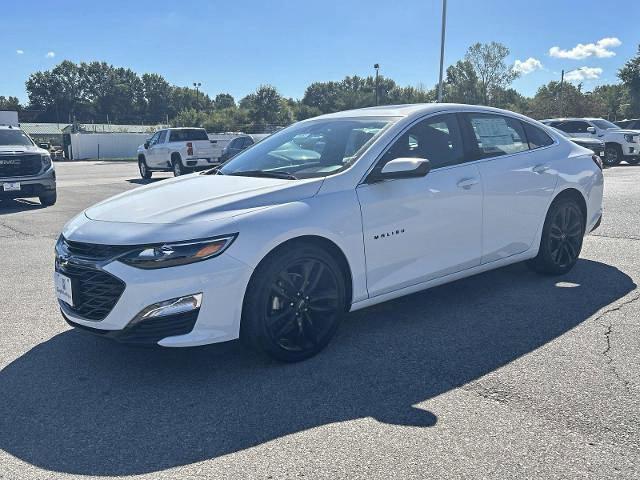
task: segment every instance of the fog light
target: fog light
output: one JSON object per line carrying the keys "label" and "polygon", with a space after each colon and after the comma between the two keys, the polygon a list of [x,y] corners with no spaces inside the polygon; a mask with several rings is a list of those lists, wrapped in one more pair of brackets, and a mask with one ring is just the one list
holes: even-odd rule
{"label": "fog light", "polygon": [[134,319],[131,324],[137,323],[144,320],[186,313],[200,308],[203,295],[201,293],[180,297],[164,301],[151,305],[142,310]]}

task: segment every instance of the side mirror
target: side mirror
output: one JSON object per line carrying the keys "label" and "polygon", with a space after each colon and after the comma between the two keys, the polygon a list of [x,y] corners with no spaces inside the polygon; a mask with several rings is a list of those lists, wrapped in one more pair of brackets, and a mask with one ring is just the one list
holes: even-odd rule
{"label": "side mirror", "polygon": [[595,134],[596,132],[596,131],[595,127],[591,126],[590,126],[588,127],[587,128],[587,132],[591,134]]}
{"label": "side mirror", "polygon": [[397,158],[384,165],[380,173],[373,178],[374,181],[380,181],[388,179],[398,179],[423,177],[428,174],[431,168],[429,160],[418,158]]}
{"label": "side mirror", "polygon": [[149,140],[145,141],[143,146],[144,146],[145,149],[148,149],[150,144]]}

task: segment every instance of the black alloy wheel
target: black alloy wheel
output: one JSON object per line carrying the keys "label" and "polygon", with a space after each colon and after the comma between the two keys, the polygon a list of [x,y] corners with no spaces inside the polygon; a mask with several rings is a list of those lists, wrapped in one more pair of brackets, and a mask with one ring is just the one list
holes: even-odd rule
{"label": "black alloy wheel", "polygon": [[577,261],[581,251],[585,229],[583,212],[577,203],[571,199],[564,199],[553,204],[548,213],[543,229],[539,253],[529,264],[538,272],[552,274],[563,274],[571,270]]}
{"label": "black alloy wheel", "polygon": [[243,314],[243,320],[253,343],[276,359],[289,362],[300,361],[315,355],[330,341],[338,327],[345,308],[345,287],[343,275],[338,264],[328,253],[318,247],[301,245],[294,248],[280,257],[269,259],[250,284]]}

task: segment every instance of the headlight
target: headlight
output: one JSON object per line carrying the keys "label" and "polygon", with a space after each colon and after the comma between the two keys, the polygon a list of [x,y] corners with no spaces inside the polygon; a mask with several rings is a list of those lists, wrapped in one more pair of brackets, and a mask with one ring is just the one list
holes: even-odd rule
{"label": "headlight", "polygon": [[631,143],[636,143],[638,140],[638,135],[628,134],[624,134],[624,138],[626,142]]}
{"label": "headlight", "polygon": [[42,154],[41,157],[42,167],[43,171],[49,169],[52,163],[51,156],[48,154]]}
{"label": "headlight", "polygon": [[230,246],[237,236],[237,234],[233,234],[209,239],[151,245],[142,247],[119,258],[118,260],[128,265],[143,269],[156,269],[188,264],[212,258],[221,254]]}

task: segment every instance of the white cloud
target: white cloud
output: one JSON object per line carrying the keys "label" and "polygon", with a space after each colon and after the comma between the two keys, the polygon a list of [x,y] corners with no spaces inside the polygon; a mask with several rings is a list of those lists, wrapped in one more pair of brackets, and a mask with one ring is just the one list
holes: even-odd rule
{"label": "white cloud", "polygon": [[25,53],[24,52],[22,49],[17,49],[16,52],[17,55],[21,55]]}
{"label": "white cloud", "polygon": [[531,73],[536,70],[542,69],[543,68],[542,64],[539,60],[532,57],[529,57],[527,60],[523,61],[517,59],[514,64],[513,70],[524,75]]}
{"label": "white cloud", "polygon": [[595,43],[584,44],[580,44],[569,50],[564,50],[557,46],[550,48],[549,53],[550,57],[571,59],[578,60],[593,56],[600,58],[605,58],[615,56],[616,54],[611,48],[619,47],[622,43],[617,37],[608,37],[599,40]]}
{"label": "white cloud", "polygon": [[590,67],[584,66],[569,72],[564,77],[566,81],[571,82],[580,82],[585,80],[589,80],[598,79],[603,72],[602,68],[596,67]]}
{"label": "white cloud", "polygon": [[46,54],[46,58],[54,58],[56,54],[54,53],[56,52],[50,51]]}

